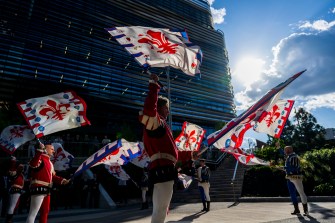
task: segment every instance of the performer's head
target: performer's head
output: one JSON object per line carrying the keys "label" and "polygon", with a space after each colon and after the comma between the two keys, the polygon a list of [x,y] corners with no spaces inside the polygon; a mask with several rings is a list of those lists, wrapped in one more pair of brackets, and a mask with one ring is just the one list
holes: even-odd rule
{"label": "performer's head", "polygon": [[48,156],[49,154],[50,157],[54,155],[55,152],[54,147],[51,143],[47,143],[46,145],[45,143],[45,150]]}
{"label": "performer's head", "polygon": [[169,112],[169,99],[165,97],[161,96],[158,97],[157,106],[157,111],[160,116],[165,119],[167,119]]}
{"label": "performer's head", "polygon": [[284,149],[284,151],[285,155],[289,155],[289,154],[293,153],[293,147],[291,146],[286,146]]}
{"label": "performer's head", "polygon": [[22,173],[24,169],[24,165],[23,164],[19,164],[17,168],[17,173]]}
{"label": "performer's head", "polygon": [[205,164],[205,159],[199,159],[200,166],[204,166]]}

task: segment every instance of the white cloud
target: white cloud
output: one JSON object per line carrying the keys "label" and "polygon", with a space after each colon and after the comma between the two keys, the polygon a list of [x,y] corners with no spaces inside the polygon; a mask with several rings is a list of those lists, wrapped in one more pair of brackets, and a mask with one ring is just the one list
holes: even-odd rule
{"label": "white cloud", "polygon": [[224,22],[224,17],[226,14],[226,9],[224,8],[216,9],[212,7],[210,7],[213,19],[214,24],[220,24]]}
{"label": "white cloud", "polygon": [[333,93],[324,94],[320,95],[316,95],[304,97],[297,97],[296,99],[300,105],[306,109],[307,111],[311,111],[320,108],[330,108],[335,110],[335,92],[331,92]]}
{"label": "white cloud", "polygon": [[312,23],[308,21],[302,23],[299,27],[299,29],[308,29],[320,31],[325,31],[329,29],[333,26],[335,25],[335,21],[330,22],[328,23],[327,21],[323,20],[317,20]]}
{"label": "white cloud", "polygon": [[[309,110],[325,107],[330,108],[335,110],[335,77],[334,73],[335,67],[335,21],[327,22],[322,22],[320,20],[313,22],[306,22],[304,27],[309,29],[302,32],[298,32],[280,40],[278,44],[273,47],[273,60],[268,70],[261,75],[261,80],[254,83],[247,88],[235,94],[235,99],[238,109],[244,110],[263,96],[267,91],[284,81],[292,75],[307,68],[307,71],[288,86],[283,93],[282,98],[296,99],[296,105],[298,104]],[[261,89],[261,91],[254,90]]]}
{"label": "white cloud", "polygon": [[335,8],[333,8],[332,10],[332,14],[333,12],[335,15]]}
{"label": "white cloud", "polygon": [[215,0],[207,0],[210,6],[212,6],[212,4],[213,4]]}
{"label": "white cloud", "polygon": [[235,94],[236,110],[241,111],[243,111],[247,109],[252,105],[253,101],[253,99],[249,97],[246,93],[246,91],[242,91]]}

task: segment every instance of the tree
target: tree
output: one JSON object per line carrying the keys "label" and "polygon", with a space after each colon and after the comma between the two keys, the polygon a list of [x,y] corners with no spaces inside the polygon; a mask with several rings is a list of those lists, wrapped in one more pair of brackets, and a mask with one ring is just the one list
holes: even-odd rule
{"label": "tree", "polygon": [[292,137],[295,130],[296,126],[292,124],[292,123],[289,119],[287,120],[281,135],[280,138],[281,139],[277,139],[269,135],[268,134],[268,139],[267,144],[274,147],[276,143],[278,140],[280,141],[282,146],[285,145],[291,145],[295,142],[294,141]]}
{"label": "tree", "polygon": [[295,152],[299,152],[311,150],[315,148],[320,148],[324,146],[325,140],[324,138],[325,130],[323,127],[318,124],[316,119],[313,115],[306,111],[302,108],[299,108],[295,115],[293,119],[295,123],[295,127],[292,133],[292,140],[293,140],[291,144],[295,147]]}

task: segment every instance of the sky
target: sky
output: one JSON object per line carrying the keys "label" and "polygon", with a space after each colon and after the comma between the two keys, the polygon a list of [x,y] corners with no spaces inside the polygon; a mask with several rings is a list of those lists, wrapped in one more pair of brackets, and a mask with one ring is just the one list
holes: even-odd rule
{"label": "sky", "polygon": [[[302,107],[313,115],[324,128],[335,128],[335,0],[329,0],[209,0],[213,17],[215,28],[224,32],[226,45],[228,52],[237,112],[239,114],[247,109],[265,94],[269,90],[299,71],[308,70],[288,86],[282,95],[282,99],[295,99],[295,108]],[[253,132],[253,129],[246,133],[246,137],[253,137],[263,141],[267,141],[267,135]],[[292,110],[290,120],[294,114],[294,110]]]}

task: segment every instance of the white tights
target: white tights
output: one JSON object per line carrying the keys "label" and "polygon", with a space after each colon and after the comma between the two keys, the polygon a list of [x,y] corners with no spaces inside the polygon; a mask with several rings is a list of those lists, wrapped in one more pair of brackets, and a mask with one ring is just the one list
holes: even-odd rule
{"label": "white tights", "polygon": [[9,200],[10,198],[9,202],[10,200],[8,211],[7,213],[9,214],[13,214],[19,198],[21,194],[19,193],[13,193],[15,194],[10,194],[10,197]]}
{"label": "white tights", "polygon": [[304,191],[303,182],[302,184],[302,179],[290,179],[290,180],[294,185],[300,196],[301,200],[301,201],[303,204],[307,204],[307,199],[306,195]]}
{"label": "white tights", "polygon": [[147,189],[142,189],[142,202],[145,203],[146,201],[146,197]]}
{"label": "white tights", "polygon": [[164,182],[162,183],[158,183],[154,184],[153,195],[153,211],[152,216],[151,223],[164,223],[170,202],[172,197],[174,181],[173,180],[171,181]]}
{"label": "white tights", "polygon": [[29,213],[27,218],[26,223],[34,223],[35,219],[40,208],[44,199],[47,195],[46,194],[43,194],[39,195],[32,195],[31,198]]}

